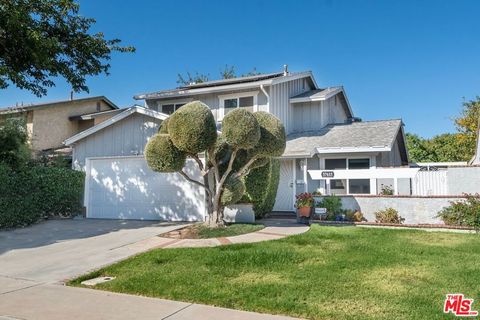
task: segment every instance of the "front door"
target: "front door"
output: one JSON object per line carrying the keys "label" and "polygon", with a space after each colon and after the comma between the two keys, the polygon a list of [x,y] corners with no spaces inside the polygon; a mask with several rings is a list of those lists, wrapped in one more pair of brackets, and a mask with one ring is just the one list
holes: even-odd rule
{"label": "front door", "polygon": [[294,160],[281,160],[280,169],[280,178],[275,202],[274,206],[273,211],[294,211],[294,181],[293,166]]}

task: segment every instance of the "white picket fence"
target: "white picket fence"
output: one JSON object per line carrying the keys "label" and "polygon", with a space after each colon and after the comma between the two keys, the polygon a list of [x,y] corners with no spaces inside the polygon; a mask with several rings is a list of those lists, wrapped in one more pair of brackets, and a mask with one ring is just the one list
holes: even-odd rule
{"label": "white picket fence", "polygon": [[440,170],[438,171],[419,171],[416,176],[412,180],[412,195],[428,196],[433,195],[448,195],[447,170]]}

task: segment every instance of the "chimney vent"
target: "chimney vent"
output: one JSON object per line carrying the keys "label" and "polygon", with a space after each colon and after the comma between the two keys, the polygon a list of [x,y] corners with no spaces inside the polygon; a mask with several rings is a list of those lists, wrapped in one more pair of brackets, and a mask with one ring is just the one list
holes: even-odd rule
{"label": "chimney vent", "polygon": [[283,69],[283,75],[286,76],[288,75],[288,65],[286,64],[284,64]]}
{"label": "chimney vent", "polygon": [[74,94],[73,89],[70,93],[70,100],[72,101],[74,98]]}

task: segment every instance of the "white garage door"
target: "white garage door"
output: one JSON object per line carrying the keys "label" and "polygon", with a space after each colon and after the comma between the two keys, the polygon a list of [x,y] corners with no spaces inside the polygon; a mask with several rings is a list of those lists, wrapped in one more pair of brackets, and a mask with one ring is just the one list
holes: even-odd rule
{"label": "white garage door", "polygon": [[[130,156],[132,157],[94,158],[87,159],[86,168],[85,203],[88,218],[157,220],[168,221],[203,221],[205,213],[204,189],[187,181],[180,175],[176,173],[157,173],[150,170],[142,156]],[[185,169],[191,177],[198,179],[200,174],[192,162],[187,162]]]}

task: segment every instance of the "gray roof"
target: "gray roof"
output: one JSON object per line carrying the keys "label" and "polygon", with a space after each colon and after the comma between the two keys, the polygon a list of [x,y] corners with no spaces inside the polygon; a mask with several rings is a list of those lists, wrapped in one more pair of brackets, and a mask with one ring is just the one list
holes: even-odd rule
{"label": "gray roof", "polygon": [[283,155],[284,157],[305,156],[311,156],[319,151],[323,149],[326,153],[333,152],[337,153],[347,149],[346,153],[356,149],[365,151],[365,149],[373,151],[387,148],[391,148],[402,126],[402,121],[398,119],[395,120],[386,120],[346,123],[347,124],[334,124],[328,125],[320,130],[292,134],[287,137],[287,146]]}
{"label": "gray roof", "polygon": [[252,82],[270,79],[282,76],[284,75],[283,72],[276,72],[278,73],[260,74],[252,76],[238,77],[229,79],[225,79],[209,81],[182,86],[177,89],[192,89],[210,87],[231,84],[235,84],[239,83]]}
{"label": "gray roof", "polygon": [[[306,71],[304,72],[291,72],[286,75],[282,72],[262,74],[252,76],[232,78],[233,79],[226,79],[210,81],[182,86],[178,87],[174,89],[162,90],[150,93],[146,93],[135,95],[134,98],[138,100],[157,98],[175,98],[179,96],[184,96],[193,95],[196,89],[205,89],[210,88],[214,90],[218,89],[221,90],[222,86],[248,84],[263,81],[274,80],[277,78],[294,76],[304,74],[311,77],[314,83],[313,77],[310,71]],[[316,87],[315,82],[313,87]]]}

